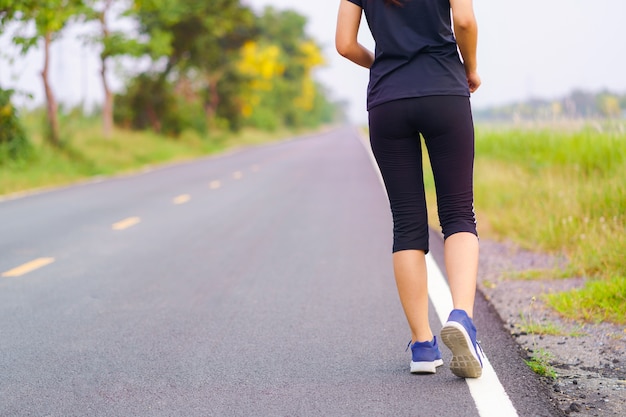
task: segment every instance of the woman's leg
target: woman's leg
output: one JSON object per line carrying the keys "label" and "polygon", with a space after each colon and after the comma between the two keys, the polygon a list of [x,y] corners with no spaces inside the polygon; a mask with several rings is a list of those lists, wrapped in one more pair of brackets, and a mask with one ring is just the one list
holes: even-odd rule
{"label": "woman's leg", "polygon": [[431,123],[425,123],[423,132],[429,153],[437,194],[438,212],[445,242],[444,256],[454,307],[441,331],[441,340],[453,352],[449,370],[458,377],[473,378],[481,377],[482,372],[481,351],[476,339],[476,328],[472,320],[478,263],[478,241],[473,204],[473,184],[474,132],[469,99],[465,97],[434,97],[427,100]]}
{"label": "woman's leg", "polygon": [[418,342],[432,341],[433,335],[428,319],[428,308],[429,304],[427,282],[427,275],[425,259],[425,252],[417,250],[403,250],[394,253],[393,258],[394,272],[400,300],[411,331],[412,338],[412,342]]}
{"label": "woman's leg", "polygon": [[428,320],[428,296],[425,254],[428,250],[428,225],[423,180],[421,142],[419,134],[412,124],[414,117],[410,117],[411,100],[401,100],[378,106],[370,111],[370,138],[373,151],[384,180],[391,207],[394,225],[393,263],[395,277],[399,295],[411,332],[412,341],[426,342],[434,339]]}
{"label": "woman's leg", "polygon": [[423,131],[435,180],[439,217],[445,241],[444,252],[446,270],[452,295],[454,308],[464,310],[472,318],[476,286],[479,249],[473,203],[474,130],[469,99],[465,97],[431,97],[428,108],[432,113],[431,118],[432,122]]}
{"label": "woman's leg", "polygon": [[452,296],[454,309],[464,310],[472,318],[476,288],[476,284],[478,265],[479,244],[477,236],[471,233],[465,232],[459,232],[452,235],[445,240],[444,252],[445,264]]}

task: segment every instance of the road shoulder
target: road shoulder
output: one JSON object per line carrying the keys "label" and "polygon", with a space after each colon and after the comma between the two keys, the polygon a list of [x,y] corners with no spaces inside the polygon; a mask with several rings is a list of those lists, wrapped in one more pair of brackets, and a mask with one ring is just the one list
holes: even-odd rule
{"label": "road shoulder", "polygon": [[[584,280],[578,278],[553,280],[549,279],[524,280],[512,278],[514,274],[529,270],[549,269],[564,261],[556,257],[520,249],[511,243],[502,243],[482,239],[478,288],[488,302],[494,307],[507,329],[528,357],[535,354],[546,359],[551,368],[556,372],[556,378],[544,377],[540,379],[548,386],[550,395],[559,408],[567,414],[579,416],[626,416],[626,365],[624,361],[626,349],[626,330],[611,323],[583,324],[562,318],[545,304],[542,295],[554,292],[558,292],[581,286]],[[561,330],[558,335],[537,335],[527,331],[530,325],[547,326]]]}

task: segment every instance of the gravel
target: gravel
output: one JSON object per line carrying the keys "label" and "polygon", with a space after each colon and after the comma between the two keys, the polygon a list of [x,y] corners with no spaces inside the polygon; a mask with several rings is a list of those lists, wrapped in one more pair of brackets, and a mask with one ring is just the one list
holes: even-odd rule
{"label": "gravel", "polygon": [[[503,322],[513,337],[527,353],[529,358],[534,354],[546,359],[549,365],[556,373],[556,378],[544,377],[543,381],[548,384],[554,400],[565,414],[576,416],[626,416],[626,328],[610,323],[581,323],[563,318],[545,304],[542,296],[549,293],[559,292],[582,286],[585,282],[582,278],[552,279],[549,271],[556,267],[561,268],[566,265],[566,259],[521,249],[510,242],[498,242],[481,239],[481,255],[478,288],[498,312]],[[559,329],[559,335],[539,335],[526,332],[529,324],[548,326]],[[529,270],[546,270],[545,275],[531,280],[516,278],[517,273]]]}

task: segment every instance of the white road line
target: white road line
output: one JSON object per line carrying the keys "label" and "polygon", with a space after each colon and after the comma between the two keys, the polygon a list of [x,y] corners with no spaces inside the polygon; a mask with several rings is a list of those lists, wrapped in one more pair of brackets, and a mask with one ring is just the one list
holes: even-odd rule
{"label": "white road line", "polygon": [[[482,356],[483,368],[482,376],[479,378],[466,378],[469,389],[481,417],[517,417],[518,415],[508,395],[501,384],[496,374],[487,357]],[[428,276],[429,295],[438,317],[442,325],[446,322],[449,314],[453,309],[452,300],[449,287],[440,269],[430,253],[426,257]]]}
{"label": "white road line", "polygon": [[243,176],[243,172],[239,171],[237,171],[233,173],[233,178],[237,180],[241,179]]}
{"label": "white road line", "polygon": [[[518,417],[518,414],[497,376],[487,357],[482,357],[483,365],[483,372],[481,377],[476,379],[466,378],[470,393],[474,400],[480,417]],[[448,315],[453,308],[451,295],[449,287],[439,267],[430,253],[426,257],[428,276],[429,296],[435,309],[442,326],[447,320]],[[357,132],[359,139],[366,150],[382,185],[385,191],[383,179],[370,147],[361,133]]]}
{"label": "white road line", "polygon": [[214,180],[209,184],[209,188],[212,189],[217,189],[221,187],[221,182],[218,180]]}

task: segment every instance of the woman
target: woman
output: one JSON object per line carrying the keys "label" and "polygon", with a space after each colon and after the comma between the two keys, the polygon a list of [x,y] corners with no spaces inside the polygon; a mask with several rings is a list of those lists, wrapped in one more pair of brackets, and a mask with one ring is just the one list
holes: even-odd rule
{"label": "woman", "polygon": [[[444,257],[454,308],[441,331],[441,339],[452,351],[451,371],[457,376],[477,378],[482,374],[481,355],[472,318],[476,285],[479,247],[473,204],[474,131],[469,97],[481,84],[476,61],[477,27],[471,0],[341,0],[336,31],[336,48],[340,54],[355,63],[370,69],[367,103],[371,146],[384,180],[390,202],[394,225],[393,266],[400,299],[411,331],[411,373],[435,373],[437,367],[443,364],[437,342],[428,322],[428,298],[425,256],[428,252],[428,227],[423,178],[420,134],[424,139],[430,159],[436,186],[439,219],[444,237]],[[375,55],[356,41],[363,11],[376,44]]]}

